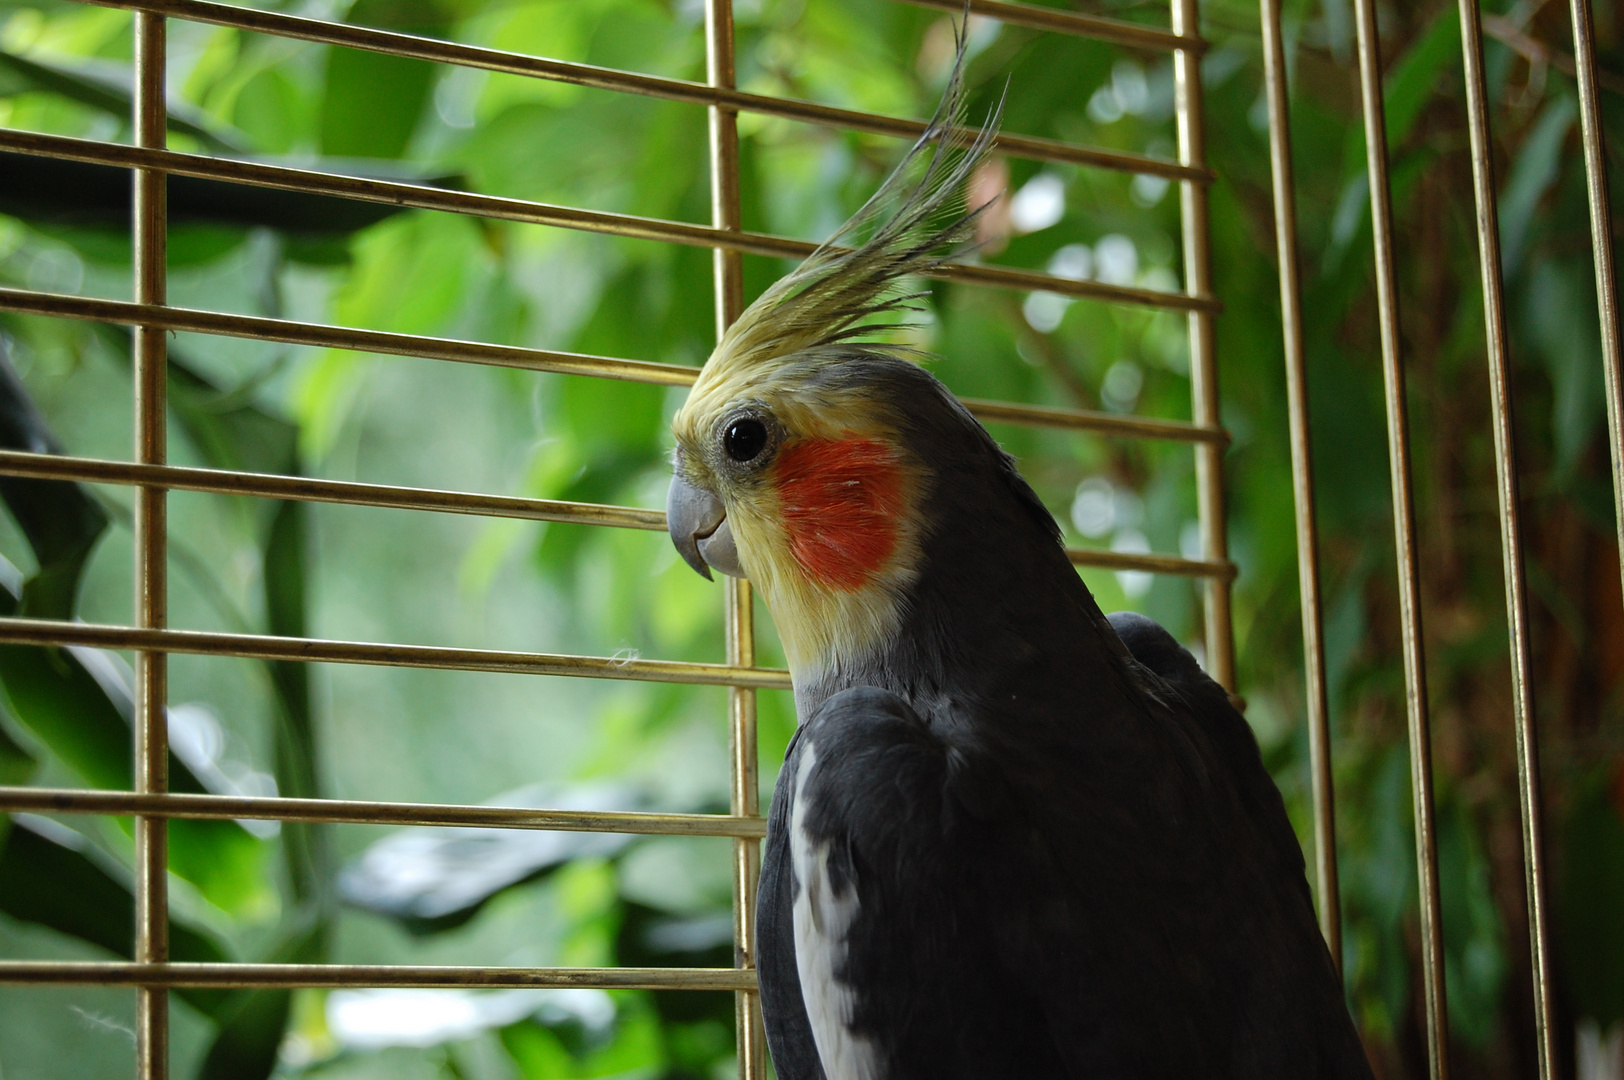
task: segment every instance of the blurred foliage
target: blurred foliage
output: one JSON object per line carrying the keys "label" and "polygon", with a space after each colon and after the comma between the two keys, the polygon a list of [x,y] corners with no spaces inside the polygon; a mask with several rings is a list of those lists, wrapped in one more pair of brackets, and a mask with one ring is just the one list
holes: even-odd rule
{"label": "blurred foliage", "polygon": [[[1624,1022],[1624,637],[1586,203],[1564,4],[1490,0],[1488,53],[1529,565],[1562,1033]],[[1533,1073],[1527,934],[1488,395],[1455,5],[1422,0],[1381,8],[1435,742],[1450,1016],[1458,1076],[1500,1078]],[[1364,160],[1349,0],[1286,4],[1333,718],[1349,997],[1382,1077],[1422,1076],[1414,857]],[[580,838],[177,821],[171,826],[175,955],[370,963],[730,964],[729,842],[669,838],[596,845]],[[170,675],[177,789],[430,801],[569,804],[719,810],[727,799],[725,695],[714,689],[176,657]],[[715,660],[723,655],[719,589],[688,571],[659,534],[172,493],[173,624],[286,635]],[[171,187],[171,301],[187,306],[696,365],[712,343],[711,257],[706,251],[176,178]],[[171,22],[171,145],[626,213],[708,221],[705,113],[681,104]],[[682,394],[648,386],[182,334],[170,338],[171,457],[178,463],[653,506],[664,496],[667,421]],[[172,1039],[178,1077],[721,1077],[733,1068],[732,1002],[726,994],[384,992],[177,994]],[[1218,321],[1243,696],[1305,846],[1310,840],[1295,551],[1257,15],[1248,0],[1204,4],[1214,266],[1225,311]],[[1190,414],[1185,320],[1171,314],[936,284],[913,338],[963,395],[1182,418]],[[951,24],[939,11],[859,0],[738,0],[739,82],[745,89],[900,115],[927,116],[951,64]],[[1182,280],[1176,191],[1156,179],[1008,159],[976,180],[1011,197],[987,217],[985,261],[1165,289]],[[972,118],[1005,98],[1007,130],[1165,156],[1175,153],[1169,61],[977,20],[971,25]],[[703,80],[702,5],[691,0],[289,0],[278,9],[604,66]],[[127,822],[22,816],[0,825],[0,956],[46,958],[128,955],[130,841]],[[128,787],[130,672],[115,654],[8,647],[0,651],[0,783]],[[130,622],[130,491],[0,479],[0,604],[7,612]],[[995,430],[1078,545],[1193,553],[1195,505],[1189,449],[1003,426]],[[0,1],[0,124],[83,137],[128,140],[130,14],[51,0]],[[132,431],[128,336],[108,327],[6,314],[0,429],[5,445],[127,459]],[[117,172],[5,155],[0,187],[0,284],[118,298],[129,296],[127,190]],[[901,152],[897,142],[745,114],[740,120],[744,226],[818,240],[858,206]],[[14,1079],[127,1073],[128,991],[0,988],[0,1067]],[[1103,607],[1142,609],[1199,648],[1199,595],[1187,580],[1084,571]],[[760,697],[765,785],[794,726],[787,694]],[[1079,0],[1085,10],[1165,26],[1165,6],[1141,0]],[[1598,10],[1602,63],[1624,72],[1623,8]],[[1615,75],[1602,101],[1616,165],[1624,121]],[[744,267],[752,296],[787,267],[751,256]],[[762,662],[782,662],[762,612]]]}

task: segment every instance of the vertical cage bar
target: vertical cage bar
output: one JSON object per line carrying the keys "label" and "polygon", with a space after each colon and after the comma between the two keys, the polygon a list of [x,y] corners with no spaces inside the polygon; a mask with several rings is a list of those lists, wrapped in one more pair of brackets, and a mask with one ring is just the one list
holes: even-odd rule
{"label": "vertical cage bar", "polygon": [[[759,792],[756,691],[733,687],[729,691],[730,748],[732,785],[731,802],[733,814],[754,816],[760,813]],[[734,840],[735,962],[739,968],[756,968],[756,894],[760,863],[760,840],[739,838]],[[764,1038],[759,995],[753,991],[736,992],[736,1034],[741,1080],[759,1080],[764,1077]],[[752,591],[749,581],[726,578],[728,662],[752,667],[755,663],[753,628]]]}
{"label": "vertical cage bar", "polygon": [[1600,112],[1591,0],[1570,0],[1570,9],[1595,268],[1609,430],[1610,463],[1615,497],[1615,519],[1620,557],[1620,571],[1624,575],[1624,373],[1621,369],[1620,323],[1611,221],[1610,196],[1604,133]]}
{"label": "vertical cage bar", "polygon": [[1431,1080],[1446,1080],[1448,1073],[1448,1038],[1429,721],[1410,449],[1392,232],[1392,217],[1380,51],[1373,0],[1355,0],[1355,15],[1371,209],[1398,573],[1400,612],[1417,857],[1425,1015]]}
{"label": "vertical cage bar", "polygon": [[1550,1080],[1555,1061],[1541,795],[1538,746],[1531,678],[1532,670],[1512,396],[1508,367],[1509,347],[1504,311],[1502,266],[1479,0],[1459,0],[1479,250],[1496,455],[1497,489],[1502,539],[1519,783],[1539,1074],[1542,1080]]}
{"label": "vertical cage bar", "polygon": [[[135,868],[135,959],[150,963],[168,960],[167,827],[164,818],[137,816],[134,820]],[[167,622],[167,578],[166,491],[142,485],[135,489],[135,622],[141,628],[163,628]],[[144,794],[167,791],[167,655],[144,650],[136,654],[135,790]],[[158,170],[134,170],[132,241],[134,299],[140,304],[166,303],[166,176]],[[166,458],[166,339],[162,329],[137,325],[133,338],[136,461],[145,464],[163,464]],[[163,16],[141,11],[134,15],[135,64],[134,137],[137,146],[163,148],[166,141],[166,24]],[[146,985],[137,989],[137,1069],[140,1080],[166,1080],[168,1073],[168,990]]]}
{"label": "vertical cage bar", "polygon": [[[1223,484],[1223,446],[1205,442],[1195,448],[1198,502],[1203,558],[1221,561],[1228,560],[1226,514]],[[1180,48],[1175,54],[1174,63],[1179,163],[1200,168],[1205,168],[1203,99],[1200,75],[1200,55],[1193,50]],[[1194,181],[1180,181],[1181,211],[1186,293],[1193,295],[1212,295],[1207,187]],[[1193,419],[1196,423],[1216,427],[1220,424],[1213,314],[1193,311],[1188,315]],[[1231,609],[1231,582],[1226,576],[1206,579],[1204,609],[1207,662],[1210,675],[1233,694],[1237,690]],[[1199,34],[1198,0],[1173,0],[1172,32],[1194,37]]]}
{"label": "vertical cage bar", "polygon": [[[760,814],[757,737],[757,700],[754,690],[733,687],[729,691],[731,806],[734,815]],[[713,225],[734,231],[742,228],[739,189],[739,152],[736,111],[713,106],[709,108],[710,168]],[[735,964],[743,969],[756,967],[755,899],[760,856],[759,841],[741,838],[734,841],[734,916]],[[707,74],[710,85],[731,88],[735,86],[735,34],[731,0],[706,0]],[[752,591],[748,581],[725,578],[725,614],[728,663],[746,666],[755,665]],[[741,1080],[764,1078],[764,1036],[757,993],[742,991],[736,993],[736,1042]],[[737,319],[743,308],[742,257],[738,252],[716,249],[713,253],[717,338]]]}
{"label": "vertical cage bar", "polygon": [[1333,782],[1326,680],[1309,405],[1306,381],[1292,153],[1289,125],[1289,90],[1279,0],[1260,0],[1281,303],[1302,623],[1315,846],[1315,870],[1321,929],[1337,971],[1342,970],[1342,946]]}

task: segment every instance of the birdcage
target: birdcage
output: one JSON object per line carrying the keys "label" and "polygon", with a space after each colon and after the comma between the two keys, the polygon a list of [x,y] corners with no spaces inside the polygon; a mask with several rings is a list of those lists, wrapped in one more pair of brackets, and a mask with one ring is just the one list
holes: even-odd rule
{"label": "birdcage", "polygon": [[[133,650],[137,661],[135,781],[131,791],[0,787],[0,810],[135,817],[136,941],[133,961],[0,962],[0,980],[14,984],[93,984],[133,987],[137,995],[137,1074],[145,1080],[168,1076],[169,994],[182,988],[581,987],[734,992],[739,1076],[765,1076],[755,977],[754,888],[764,822],[759,801],[755,693],[789,686],[788,672],[757,666],[750,586],[730,579],[725,589],[726,655],[707,663],[204,632],[168,624],[166,493],[184,491],[649,530],[665,527],[661,512],[625,507],[177,466],[166,463],[166,336],[175,331],[681,387],[695,378],[693,367],[173,307],[166,299],[166,183],[186,177],[620,236],[713,251],[717,332],[741,312],[743,255],[798,259],[812,244],[742,228],[738,117],[753,114],[910,140],[925,124],[737,89],[731,0],[704,0],[705,83],[588,65],[206,0],[106,0],[135,14],[134,144],[0,130],[0,150],[128,169],[134,175],[133,300],[119,302],[46,291],[0,289],[0,310],[133,327],[136,431],[131,461],[0,451],[0,472],[12,477],[130,486],[135,494],[137,620],[130,626],[0,617],[0,643]],[[733,839],[733,968],[529,968],[182,962],[169,955],[167,828],[175,819],[257,820],[580,831]],[[358,664],[726,686],[732,804],[725,815],[533,809],[171,792],[167,782],[166,663],[172,653],[304,663]],[[491,196],[411,182],[366,178],[167,149],[166,29],[179,21],[685,103],[708,111],[711,224],[700,225]],[[997,145],[1006,155],[1161,179],[1178,185],[1182,236],[1183,288],[1168,291],[1002,267],[969,259],[943,264],[937,275],[971,287],[1028,290],[1187,314],[1192,418],[1180,422],[988,400],[966,402],[984,420],[1189,444],[1195,460],[1200,551],[1182,556],[1074,549],[1077,565],[1186,576],[1200,582],[1206,663],[1216,679],[1235,690],[1223,462],[1214,320],[1223,298],[1211,275],[1201,61],[1204,51],[1196,0],[1172,0],[1168,29],[999,0],[970,0],[975,16],[1172,57],[1176,83],[1176,160],[1002,133]],[[1354,0],[1379,300],[1419,880],[1426,1028],[1432,1077],[1448,1074],[1437,850],[1408,431],[1398,328],[1389,178],[1374,0]],[[1479,7],[1460,0],[1494,427],[1534,978],[1532,992],[1542,1077],[1554,1069],[1549,936],[1524,571]],[[1341,955],[1325,669],[1285,71],[1279,0],[1261,0],[1305,652],[1319,917],[1334,958]],[[1572,23],[1601,312],[1614,484],[1624,483],[1616,297],[1589,0],[1572,0]],[[906,0],[957,16],[959,0]]]}

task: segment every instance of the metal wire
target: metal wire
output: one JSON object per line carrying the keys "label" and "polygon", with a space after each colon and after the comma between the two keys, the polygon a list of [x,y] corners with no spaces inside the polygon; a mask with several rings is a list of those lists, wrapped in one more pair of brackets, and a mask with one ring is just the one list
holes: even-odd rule
{"label": "metal wire", "polygon": [[0,474],[43,479],[140,485],[178,490],[304,501],[618,527],[654,531],[666,530],[664,512],[631,507],[473,493],[189,467],[145,465],[75,457],[0,450]]}
{"label": "metal wire", "polygon": [[1309,742],[1309,761],[1314,821],[1316,889],[1320,926],[1336,969],[1342,971],[1343,954],[1333,786],[1309,408],[1304,351],[1287,77],[1279,0],[1260,0],[1276,231],[1282,310],[1282,325],[1291,452]]}
{"label": "metal wire", "polygon": [[[1204,560],[1228,565],[1227,528],[1223,478],[1223,446],[1207,442],[1195,450],[1199,526]],[[1189,332],[1192,420],[1206,428],[1221,428],[1213,316],[1209,310],[1190,309]],[[1205,169],[1204,118],[1199,55],[1182,49],[1173,56],[1179,157],[1184,164]],[[1186,288],[1191,297],[1209,295],[1211,290],[1210,235],[1207,188],[1188,180],[1180,184]],[[1206,578],[1204,613],[1207,664],[1210,675],[1233,694],[1237,691],[1229,577],[1216,575]],[[1175,35],[1199,36],[1198,0],[1173,0],[1172,25]]]}
{"label": "metal wire", "polygon": [[603,832],[637,835],[713,836],[758,839],[765,834],[765,820],[759,816],[610,811],[551,810],[477,805],[407,803],[356,800],[133,792],[0,786],[0,810],[11,812],[105,814],[210,820],[256,819],[289,822],[528,829],[533,830]]}
{"label": "metal wire", "polygon": [[[160,965],[168,960],[167,820],[138,814],[134,821],[135,961]],[[134,728],[134,787],[140,794],[163,793],[168,787],[167,656],[157,648],[137,652]],[[166,491],[145,485],[135,490],[135,608],[138,627],[160,634],[167,623],[167,538]],[[150,305],[164,305],[167,294],[167,178],[163,172],[144,168],[135,171],[132,232],[135,302]],[[146,465],[162,465],[166,457],[167,391],[167,346],[163,330],[138,325],[133,340],[136,461]],[[138,12],[134,29],[135,54],[134,137],[138,146],[162,149],[167,136],[166,27],[162,17]],[[136,1054],[138,1074],[145,1080],[165,1080],[169,1070],[168,991],[159,985],[143,984],[137,987]]]}
{"label": "metal wire", "polygon": [[1459,0],[1479,251],[1496,459],[1497,491],[1502,541],[1522,825],[1538,1067],[1541,1080],[1550,1080],[1556,1062],[1550,957],[1547,945],[1548,913],[1537,738],[1532,685],[1532,657],[1520,513],[1507,328],[1505,319],[1498,215],[1483,50],[1483,35],[1478,0]]}
{"label": "metal wire", "polygon": [[387,644],[142,627],[124,627],[52,620],[0,617],[0,644],[69,645],[268,660],[302,661],[517,674],[552,675],[696,685],[738,686],[759,689],[791,689],[788,671],[709,663],[458,648],[401,644]]}
{"label": "metal wire", "polygon": [[504,987],[748,991],[756,986],[754,972],[740,969],[680,968],[521,968],[434,966],[242,963],[77,961],[0,961],[0,984],[71,985],[122,985],[164,994],[168,988],[340,988],[344,987],[495,988]]}
{"label": "metal wire", "polygon": [[[1166,52],[1182,50],[1198,55],[1206,50],[1206,43],[1196,35],[1165,31],[1133,23],[1075,12],[992,0],[973,0],[968,6],[972,14],[1034,29],[1053,31],[1136,48]],[[955,0],[903,0],[911,4],[948,11],[956,15],[964,11],[966,5]]]}
{"label": "metal wire", "polygon": [[1403,361],[1401,351],[1381,63],[1374,0],[1355,0],[1355,16],[1371,210],[1398,575],[1401,630],[1417,853],[1425,1014],[1431,1080],[1446,1080],[1448,1073],[1448,1036],[1429,721],[1410,450]]}
{"label": "metal wire", "polygon": [[[239,7],[202,0],[84,0],[102,6],[166,14],[173,17],[288,38],[665,99],[915,140],[925,131],[924,122],[739,91],[736,87],[623,71],[588,64],[537,57],[391,31]],[[1011,156],[1176,179],[1211,183],[1211,172],[1148,156],[1000,133],[995,146]],[[1111,20],[1055,14],[1057,22],[1100,29],[1098,33],[1070,30],[1084,36],[1135,36],[1143,47],[1159,48],[1172,35]],[[1011,4],[997,5],[1012,12],[1043,11]],[[963,5],[952,5],[956,14]]]}
{"label": "metal wire", "polygon": [[[730,807],[737,816],[759,816],[759,764],[756,697],[753,691],[740,687],[728,691]],[[719,103],[709,108],[709,168],[713,227],[730,232],[742,230],[737,111]],[[752,971],[756,968],[756,898],[760,864],[760,844],[756,839],[740,838],[734,841],[732,883],[735,968]],[[736,84],[735,31],[731,0],[705,0],[707,80],[711,87],[732,90]],[[728,663],[744,668],[755,665],[755,638],[751,585],[746,581],[727,576],[724,586],[724,615]],[[741,991],[735,995],[735,1035],[740,1080],[758,1080],[765,1075],[765,1041],[759,994]],[[712,253],[716,336],[719,341],[744,310],[742,258],[737,252],[719,248]]]}
{"label": "metal wire", "polygon": [[[154,486],[170,489],[372,507],[429,511],[662,531],[666,528],[664,512],[641,508],[451,491],[190,467],[146,465],[75,457],[0,450],[0,474],[44,479]],[[1141,554],[1074,548],[1067,551],[1075,565],[1200,577],[1235,578],[1237,568],[1231,563],[1154,554]]]}
{"label": "metal wire", "polygon": [[[262,317],[160,306],[0,287],[0,310],[109,323],[154,326],[164,329],[403,356],[676,386],[691,386],[699,369],[678,365],[308,323]],[[962,403],[977,417],[987,421],[1094,432],[1107,437],[1130,437],[1227,444],[1230,436],[1221,428],[1170,420],[1138,417],[1095,411],[963,398]]]}

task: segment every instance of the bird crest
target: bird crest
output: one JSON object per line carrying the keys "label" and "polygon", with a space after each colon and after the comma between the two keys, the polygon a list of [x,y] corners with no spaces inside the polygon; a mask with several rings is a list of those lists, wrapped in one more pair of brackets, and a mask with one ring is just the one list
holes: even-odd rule
{"label": "bird crest", "polygon": [[917,350],[875,337],[908,324],[902,317],[924,293],[903,291],[903,281],[927,273],[968,248],[976,222],[991,202],[948,216],[995,139],[1002,102],[979,130],[964,127],[966,40],[963,24],[959,25],[955,67],[929,125],[872,197],[794,270],[766,290],[727,330],[698,378],[684,411],[700,414],[764,380],[787,364],[803,370],[822,367],[860,356],[880,354],[918,359]]}

